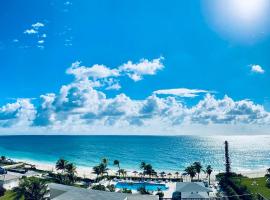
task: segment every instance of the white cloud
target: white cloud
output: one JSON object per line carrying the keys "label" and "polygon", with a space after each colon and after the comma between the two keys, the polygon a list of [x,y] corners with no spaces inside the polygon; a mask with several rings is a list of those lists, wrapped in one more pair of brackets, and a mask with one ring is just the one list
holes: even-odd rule
{"label": "white cloud", "polygon": [[[44,43],[45,43],[45,39],[47,36],[43,29],[40,28],[45,26],[45,24],[40,22],[37,22],[33,24],[32,23],[31,28],[25,30],[24,33],[25,34],[29,35],[29,37],[33,38],[36,44],[34,46],[40,49],[44,49],[45,48]],[[28,44],[27,46],[29,46]]]}
{"label": "white cloud", "polygon": [[33,29],[28,29],[24,31],[24,34],[29,34],[29,35],[33,34],[37,34],[39,32],[37,30]]}
{"label": "white cloud", "polygon": [[158,90],[153,92],[154,94],[165,95],[171,95],[183,97],[195,97],[199,95],[200,94],[205,93],[209,93],[211,92],[206,90],[192,89],[182,88],[178,88],[176,89],[168,89]]}
{"label": "white cloud", "polygon": [[251,70],[252,72],[261,74],[265,73],[265,70],[259,65],[251,65]]}
{"label": "white cloud", "polygon": [[91,67],[80,66],[80,62],[77,61],[72,64],[72,65],[67,71],[68,74],[72,74],[78,79],[85,79],[92,78],[97,79],[110,77],[119,76],[119,73],[117,69],[110,69],[107,67],[103,65],[100,65],[96,64]]}
{"label": "white cloud", "polygon": [[0,126],[4,127],[23,126],[27,126],[31,125],[35,117],[36,111],[33,104],[30,101],[30,99],[19,99],[14,103],[9,103],[4,106],[3,105],[0,109]]}
{"label": "white cloud", "polygon": [[40,44],[42,44],[46,41],[42,40],[39,40],[38,43]]}
{"label": "white cloud", "polygon": [[[259,134],[269,130],[270,124],[270,113],[266,111],[262,105],[259,105],[249,100],[244,100],[236,101],[227,96],[219,99],[212,95],[207,93],[203,98],[192,106],[177,100],[177,96],[192,97],[201,93],[206,93],[206,90],[194,90],[182,88],[171,90],[160,90],[156,91],[150,96],[144,99],[136,100],[129,97],[125,94],[121,93],[113,97],[109,97],[103,92],[107,89],[117,89],[119,83],[116,78],[123,74],[118,73],[117,68],[110,69],[102,65],[95,65],[91,67],[80,66],[80,62],[76,62],[68,69],[68,73],[75,75],[75,80],[68,84],[62,86],[59,92],[42,95],[35,105],[28,99],[19,99],[14,103],[7,104],[0,108],[0,131],[10,130],[10,127],[17,131],[19,126],[22,130],[31,129],[35,131],[47,133],[91,133],[96,134],[101,133],[150,133],[154,134],[159,133],[192,133],[197,134],[218,131],[224,134],[227,126],[229,131],[236,130],[240,132],[247,129]],[[166,96],[156,96],[159,94],[166,94]],[[105,90],[101,91],[101,85]],[[259,127],[267,127],[264,129]]]}
{"label": "white cloud", "polygon": [[109,90],[117,90],[121,89],[121,85],[118,83],[120,82],[112,78],[107,79],[105,81],[106,85],[109,85],[104,89]]}
{"label": "white cloud", "polygon": [[156,71],[163,70],[164,66],[161,61],[163,60],[163,57],[159,57],[161,58],[154,59],[150,61],[146,59],[141,59],[139,63],[132,63],[132,61],[129,61],[118,68],[124,73],[127,73],[129,77],[135,81],[138,81],[142,79],[143,75],[154,75],[158,72]]}
{"label": "white cloud", "polygon": [[42,24],[44,23],[38,22],[34,24],[32,24],[32,27],[35,29],[39,29],[40,27],[44,27],[46,25]]}

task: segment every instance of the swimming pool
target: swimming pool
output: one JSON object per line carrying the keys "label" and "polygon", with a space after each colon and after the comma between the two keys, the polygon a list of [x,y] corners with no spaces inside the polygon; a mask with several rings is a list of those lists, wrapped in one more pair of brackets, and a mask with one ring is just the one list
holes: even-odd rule
{"label": "swimming pool", "polygon": [[159,190],[163,191],[168,189],[165,184],[159,184],[151,183],[141,182],[143,183],[137,182],[132,183],[126,182],[118,182],[115,186],[116,188],[123,189],[125,188],[131,190],[138,190],[140,188],[144,188],[148,191],[157,191]]}

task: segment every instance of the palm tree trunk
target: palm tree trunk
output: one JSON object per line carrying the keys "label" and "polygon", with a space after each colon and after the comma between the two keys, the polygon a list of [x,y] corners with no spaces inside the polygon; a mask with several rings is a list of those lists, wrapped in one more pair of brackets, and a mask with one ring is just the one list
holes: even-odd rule
{"label": "palm tree trunk", "polygon": [[210,184],[210,174],[208,175],[209,177],[208,176],[209,181],[209,186]]}

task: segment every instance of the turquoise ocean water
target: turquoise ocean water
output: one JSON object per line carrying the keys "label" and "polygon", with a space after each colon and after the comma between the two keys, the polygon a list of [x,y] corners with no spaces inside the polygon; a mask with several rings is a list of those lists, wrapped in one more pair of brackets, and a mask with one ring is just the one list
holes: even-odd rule
{"label": "turquoise ocean water", "polygon": [[232,168],[235,170],[259,170],[270,166],[270,136],[231,136],[227,137],[219,136],[209,136],[205,137],[191,136],[97,136],[0,136],[0,155],[4,155],[11,158],[24,159],[48,163],[55,163],[58,158],[63,157],[68,160],[73,162],[79,166],[91,167],[99,163],[101,158],[106,157],[112,163],[115,159],[120,160],[121,167],[128,169],[134,169],[138,170],[140,162],[144,161],[153,165],[156,170],[166,170],[179,171],[183,170],[186,166],[195,161],[199,161],[206,165],[211,164],[215,170],[219,171],[224,169],[224,141],[229,140]]}

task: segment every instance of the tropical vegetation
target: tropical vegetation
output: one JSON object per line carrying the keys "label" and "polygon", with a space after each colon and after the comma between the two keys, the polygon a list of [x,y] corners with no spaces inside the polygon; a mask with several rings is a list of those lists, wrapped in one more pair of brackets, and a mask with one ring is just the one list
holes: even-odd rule
{"label": "tropical vegetation", "polygon": [[60,158],[56,163],[55,167],[56,167],[57,170],[61,171],[61,173],[58,173],[57,176],[58,182],[64,184],[70,185],[75,183],[77,178],[76,175],[76,168],[75,164],[71,163],[68,161],[62,158]]}
{"label": "tropical vegetation", "polygon": [[24,198],[26,200],[43,200],[48,199],[50,195],[48,185],[42,180],[35,177],[29,177],[31,178],[23,177],[20,181],[19,186],[15,189],[16,193],[16,199]]}

